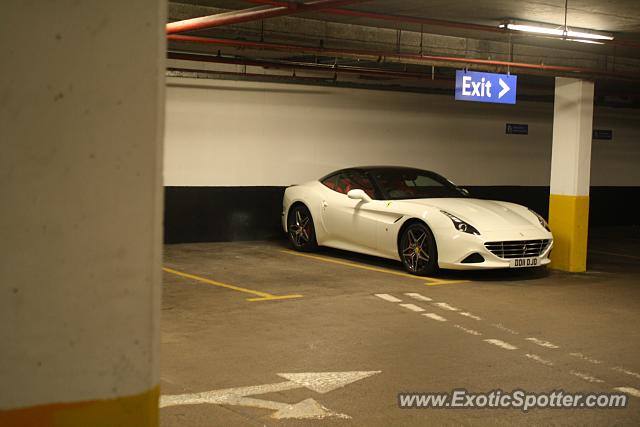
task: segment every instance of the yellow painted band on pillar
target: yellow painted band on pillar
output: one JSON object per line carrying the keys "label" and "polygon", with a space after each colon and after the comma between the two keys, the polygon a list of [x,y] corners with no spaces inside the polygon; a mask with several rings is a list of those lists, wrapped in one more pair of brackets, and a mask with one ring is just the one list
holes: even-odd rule
{"label": "yellow painted band on pillar", "polygon": [[159,423],[159,400],[160,390],[157,386],[147,391],[137,395],[118,397],[111,399],[76,402],[47,404],[25,408],[6,410],[0,410],[0,426],[25,427],[107,427],[118,426],[157,427]]}
{"label": "yellow painted band on pillar", "polygon": [[549,208],[549,224],[554,237],[554,245],[551,256],[551,268],[571,272],[586,272],[588,228],[589,208],[589,196],[579,196],[557,195],[551,194]]}

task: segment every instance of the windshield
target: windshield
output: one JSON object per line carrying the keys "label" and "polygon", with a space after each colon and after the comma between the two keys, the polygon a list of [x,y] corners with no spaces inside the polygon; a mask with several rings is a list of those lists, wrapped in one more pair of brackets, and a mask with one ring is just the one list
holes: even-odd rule
{"label": "windshield", "polygon": [[390,200],[432,198],[454,198],[467,197],[464,193],[452,183],[443,177],[437,174],[432,172],[414,169],[393,168],[373,170],[369,173],[375,180],[382,193],[383,199]]}

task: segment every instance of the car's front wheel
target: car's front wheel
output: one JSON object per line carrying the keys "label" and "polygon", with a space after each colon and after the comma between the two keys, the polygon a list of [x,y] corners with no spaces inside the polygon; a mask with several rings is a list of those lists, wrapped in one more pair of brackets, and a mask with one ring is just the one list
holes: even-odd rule
{"label": "car's front wheel", "polygon": [[301,204],[297,204],[290,209],[288,214],[287,223],[288,237],[294,249],[301,251],[312,251],[316,249],[317,245],[313,220],[311,215],[307,207]]}
{"label": "car's front wheel", "polygon": [[399,250],[401,259],[404,267],[409,273],[419,275],[425,275],[434,274],[438,268],[436,243],[432,233],[426,225],[420,222],[414,222],[405,228],[401,237]]}

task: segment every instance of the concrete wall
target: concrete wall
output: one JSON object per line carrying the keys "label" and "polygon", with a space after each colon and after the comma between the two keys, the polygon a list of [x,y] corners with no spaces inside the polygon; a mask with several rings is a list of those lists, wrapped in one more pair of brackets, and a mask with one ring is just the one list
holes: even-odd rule
{"label": "concrete wall", "polygon": [[157,0],[125,1],[70,1],[41,2],[9,0],[0,15],[0,49],[4,58],[0,81],[0,127],[1,131],[0,180],[0,254],[0,426],[56,426],[157,425],[162,198],[161,166],[164,99],[164,29],[166,2]]}
{"label": "concrete wall", "polygon": [[[550,178],[553,104],[524,102],[510,106],[457,102],[451,97],[397,92],[310,86],[171,78],[167,92],[165,182],[166,186],[282,186],[314,179],[341,167],[370,164],[392,164],[414,166],[438,171],[458,183],[473,186],[501,185],[548,186]],[[614,129],[614,141],[595,141],[593,145],[593,165],[592,186],[635,186],[640,184],[640,125],[637,121],[638,111],[628,110],[596,109],[594,127]],[[525,123],[529,125],[529,136],[505,135],[505,123]]]}

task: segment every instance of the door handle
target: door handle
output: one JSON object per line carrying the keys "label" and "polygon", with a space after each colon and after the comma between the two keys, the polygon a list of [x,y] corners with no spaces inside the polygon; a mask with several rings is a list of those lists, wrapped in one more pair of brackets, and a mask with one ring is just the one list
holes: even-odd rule
{"label": "door handle", "polygon": [[328,207],[328,203],[326,201],[322,201],[322,205],[323,209],[327,207]]}

